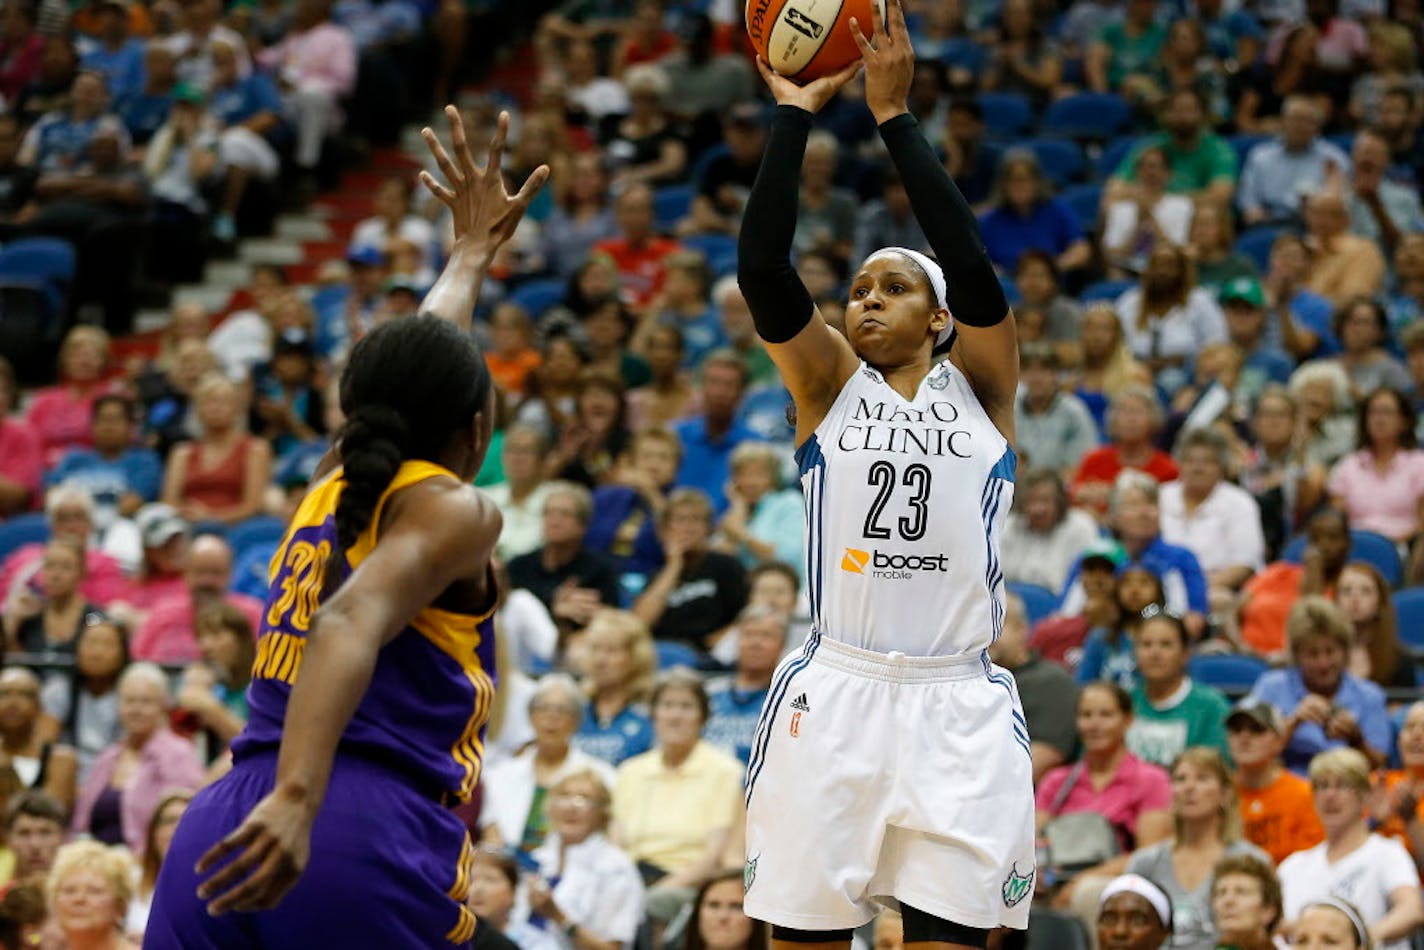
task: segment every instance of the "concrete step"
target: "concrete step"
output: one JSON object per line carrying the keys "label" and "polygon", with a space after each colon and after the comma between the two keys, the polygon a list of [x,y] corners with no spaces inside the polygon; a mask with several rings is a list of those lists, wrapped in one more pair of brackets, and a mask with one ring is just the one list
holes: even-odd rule
{"label": "concrete step", "polygon": [[274,264],[283,266],[298,263],[303,259],[303,250],[299,243],[279,238],[264,238],[244,241],[239,250],[239,259],[249,264]]}
{"label": "concrete step", "polygon": [[275,236],[281,239],[299,242],[310,241],[323,241],[331,238],[332,231],[324,216],[309,214],[290,214],[279,217],[276,222]]}
{"label": "concrete step", "polygon": [[233,288],[223,286],[202,284],[181,285],[174,290],[173,299],[175,303],[181,302],[194,301],[200,304],[211,313],[216,313],[224,309],[233,293]]}
{"label": "concrete step", "polygon": [[230,289],[247,286],[251,282],[252,272],[251,264],[238,260],[212,260],[206,265],[203,276],[203,284],[226,287]]}
{"label": "concrete step", "polygon": [[134,316],[133,333],[144,333],[163,329],[168,325],[170,317],[169,310],[162,308],[145,308],[137,311]]}

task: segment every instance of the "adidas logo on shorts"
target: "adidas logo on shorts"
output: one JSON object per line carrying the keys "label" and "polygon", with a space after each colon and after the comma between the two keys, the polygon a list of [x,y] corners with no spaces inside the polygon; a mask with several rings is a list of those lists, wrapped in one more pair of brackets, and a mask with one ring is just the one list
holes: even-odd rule
{"label": "adidas logo on shorts", "polygon": [[804,712],[810,712],[806,694],[802,693],[793,699],[790,705],[792,709]]}

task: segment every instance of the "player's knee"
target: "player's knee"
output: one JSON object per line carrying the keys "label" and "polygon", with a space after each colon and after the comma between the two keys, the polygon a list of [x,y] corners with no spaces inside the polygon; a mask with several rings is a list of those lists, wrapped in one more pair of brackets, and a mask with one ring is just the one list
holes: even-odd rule
{"label": "player's knee", "polygon": [[905,944],[925,942],[949,943],[978,948],[986,948],[990,931],[986,929],[971,927],[940,918],[907,905],[901,902]]}
{"label": "player's knee", "polygon": [[824,931],[800,930],[774,925],[772,926],[772,939],[791,943],[810,944],[848,942],[852,939],[853,933],[852,929]]}

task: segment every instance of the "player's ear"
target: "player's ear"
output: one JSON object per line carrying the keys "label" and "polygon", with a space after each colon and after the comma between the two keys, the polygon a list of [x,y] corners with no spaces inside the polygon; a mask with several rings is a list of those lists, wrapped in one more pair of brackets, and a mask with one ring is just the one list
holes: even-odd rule
{"label": "player's ear", "polygon": [[937,308],[931,311],[928,329],[936,336],[949,325],[950,315],[949,311],[944,308]]}

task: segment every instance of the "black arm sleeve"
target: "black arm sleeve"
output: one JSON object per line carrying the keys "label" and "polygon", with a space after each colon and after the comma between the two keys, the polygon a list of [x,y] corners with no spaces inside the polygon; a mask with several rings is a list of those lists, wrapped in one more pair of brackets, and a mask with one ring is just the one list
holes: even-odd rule
{"label": "black arm sleeve", "polygon": [[879,131],[900,176],[917,219],[945,275],[947,303],[955,322],[974,327],[993,327],[1004,320],[1008,311],[1008,302],[985,249],[973,211],[924,138],[914,117],[906,112],[879,125]]}
{"label": "black arm sleeve", "polygon": [[790,257],[798,210],[799,174],[812,121],[811,114],[795,106],[778,106],[759,170],[744,210],[738,241],[737,281],[746,299],[758,333],[766,342],[781,343],[792,339],[810,322],[815,305],[793,266]]}

